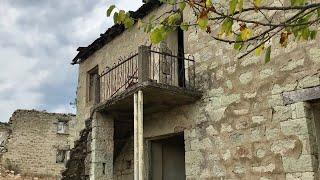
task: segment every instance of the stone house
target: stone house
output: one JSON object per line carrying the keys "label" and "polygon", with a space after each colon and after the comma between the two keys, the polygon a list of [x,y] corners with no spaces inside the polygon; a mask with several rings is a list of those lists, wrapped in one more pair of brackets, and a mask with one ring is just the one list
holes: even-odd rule
{"label": "stone house", "polygon": [[16,174],[20,174],[24,177],[34,177],[46,179],[60,179],[61,173],[65,168],[65,164],[68,158],[70,148],[72,148],[74,140],[73,128],[75,121],[75,116],[71,114],[48,113],[48,112],[32,110],[16,110],[11,117],[8,124],[9,134],[7,141],[4,146],[6,151],[2,156],[1,160],[4,167],[9,170],[13,170]]}
{"label": "stone house", "polygon": [[[289,179],[309,180],[318,178],[320,142],[320,132],[319,128],[320,114],[320,51],[319,38],[309,42],[294,42],[284,49],[274,42],[271,62],[265,64],[261,57],[249,56],[237,61],[235,50],[227,44],[215,41],[206,33],[192,28],[185,32],[179,30],[171,34],[164,44],[150,47],[148,35],[139,30],[136,25],[128,31],[122,25],[114,25],[87,47],[78,47],[79,52],[71,64],[79,64],[77,96],[77,131],[83,129],[81,139],[76,147],[83,147],[85,154],[76,160],[81,163],[81,172],[70,177],[65,172],[65,179],[113,179],[117,180],[136,179],[163,179],[167,180],[190,179]],[[147,19],[153,15],[159,15],[168,8],[153,0],[145,4],[135,12],[131,12],[133,17]],[[193,18],[192,13],[187,11],[182,17],[187,21]],[[81,151],[71,152],[71,159],[77,155]]]}

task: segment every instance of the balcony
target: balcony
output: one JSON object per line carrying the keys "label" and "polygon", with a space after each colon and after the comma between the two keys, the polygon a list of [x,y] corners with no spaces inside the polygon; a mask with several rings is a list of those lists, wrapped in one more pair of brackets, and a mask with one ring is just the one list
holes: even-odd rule
{"label": "balcony", "polygon": [[105,111],[109,113],[124,114],[132,114],[133,110],[133,94],[142,89],[144,96],[144,114],[147,114],[165,110],[177,106],[188,104],[193,102],[200,98],[201,94],[195,87],[195,61],[193,56],[184,57],[186,55],[177,55],[167,48],[152,48],[145,46],[140,46],[137,53],[132,54],[127,58],[119,62],[112,67],[107,69],[100,75],[96,81],[96,104],[93,109],[96,111]]}

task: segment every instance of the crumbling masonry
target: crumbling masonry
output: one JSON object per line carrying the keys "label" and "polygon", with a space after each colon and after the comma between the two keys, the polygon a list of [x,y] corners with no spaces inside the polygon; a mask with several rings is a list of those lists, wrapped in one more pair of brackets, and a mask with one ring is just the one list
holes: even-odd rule
{"label": "crumbling masonry", "polygon": [[65,168],[65,164],[68,158],[69,151],[73,146],[75,135],[73,129],[75,122],[75,116],[71,114],[50,113],[41,111],[31,110],[16,110],[10,119],[9,122],[1,132],[3,134],[7,134],[4,145],[4,149],[1,160],[1,164],[8,170],[13,170],[15,174],[19,174],[22,176],[34,177],[46,179],[56,179],[61,177],[61,173]]}

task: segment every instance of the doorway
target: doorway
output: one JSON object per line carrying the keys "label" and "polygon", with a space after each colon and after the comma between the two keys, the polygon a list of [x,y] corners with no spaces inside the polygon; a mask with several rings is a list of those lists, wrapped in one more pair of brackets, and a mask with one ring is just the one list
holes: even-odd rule
{"label": "doorway", "polygon": [[186,180],[185,169],[185,157],[184,138],[183,134],[178,134],[180,135],[175,135],[170,137],[157,140],[152,140],[151,143],[151,180]]}

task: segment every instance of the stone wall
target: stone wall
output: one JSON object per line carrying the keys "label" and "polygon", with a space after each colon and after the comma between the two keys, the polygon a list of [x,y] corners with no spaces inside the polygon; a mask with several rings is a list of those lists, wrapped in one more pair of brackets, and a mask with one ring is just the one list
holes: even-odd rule
{"label": "stone wall", "polygon": [[0,155],[2,158],[2,154],[6,152],[7,150],[6,146],[8,138],[11,132],[11,131],[10,127],[8,123],[4,123],[0,122]]}
{"label": "stone wall", "polygon": [[[167,112],[160,112],[145,117],[144,127],[145,139],[184,131],[185,143],[186,179],[293,179],[298,180],[317,179],[318,157],[316,142],[315,128],[313,124],[314,120],[310,114],[311,104],[307,102],[296,102],[292,104],[284,103],[283,92],[290,92],[313,87],[320,86],[320,51],[319,38],[309,42],[293,42],[286,48],[278,47],[277,42],[271,42],[273,49],[271,56],[271,62],[265,64],[262,57],[248,56],[240,60],[236,58],[237,52],[228,44],[215,41],[206,33],[191,28],[184,35],[185,53],[194,55],[196,60],[196,77],[197,88],[203,92],[203,97],[194,104],[174,108]],[[111,63],[118,57],[132,51],[139,45],[147,42],[146,35],[135,28],[130,31],[126,31],[84,62],[80,64],[78,94],[78,120],[89,118],[91,105],[86,102],[85,92],[87,72],[98,64],[102,68]],[[183,16],[187,21],[192,18],[191,13],[187,13]],[[128,150],[122,154],[132,152]],[[119,165],[115,164],[117,171]],[[153,12],[158,14],[160,10]]]}
{"label": "stone wall", "polygon": [[66,169],[62,172],[62,180],[88,180],[89,178],[90,172],[91,146],[91,132],[92,134],[91,120],[87,120],[86,123],[86,128],[81,131],[80,134],[80,138],[74,143],[74,147],[70,152],[70,158],[67,163],[66,165]]}
{"label": "stone wall", "polygon": [[[72,126],[75,120],[73,115],[62,114],[42,112],[33,110],[16,110],[13,114],[9,122],[12,132],[8,140],[7,147],[7,152],[3,155],[2,162],[5,167],[23,175],[42,177],[51,177],[54,179],[61,176],[59,175],[64,168],[65,164],[56,162],[57,150],[69,150],[73,145],[73,137],[68,134],[73,131]],[[69,127],[65,134],[57,134],[57,125],[58,121],[65,121]]]}
{"label": "stone wall", "polygon": [[134,152],[133,137],[127,139],[125,144],[121,151],[120,150],[119,154],[114,161],[114,175],[113,179],[116,180],[129,180],[133,179],[133,174]]}

